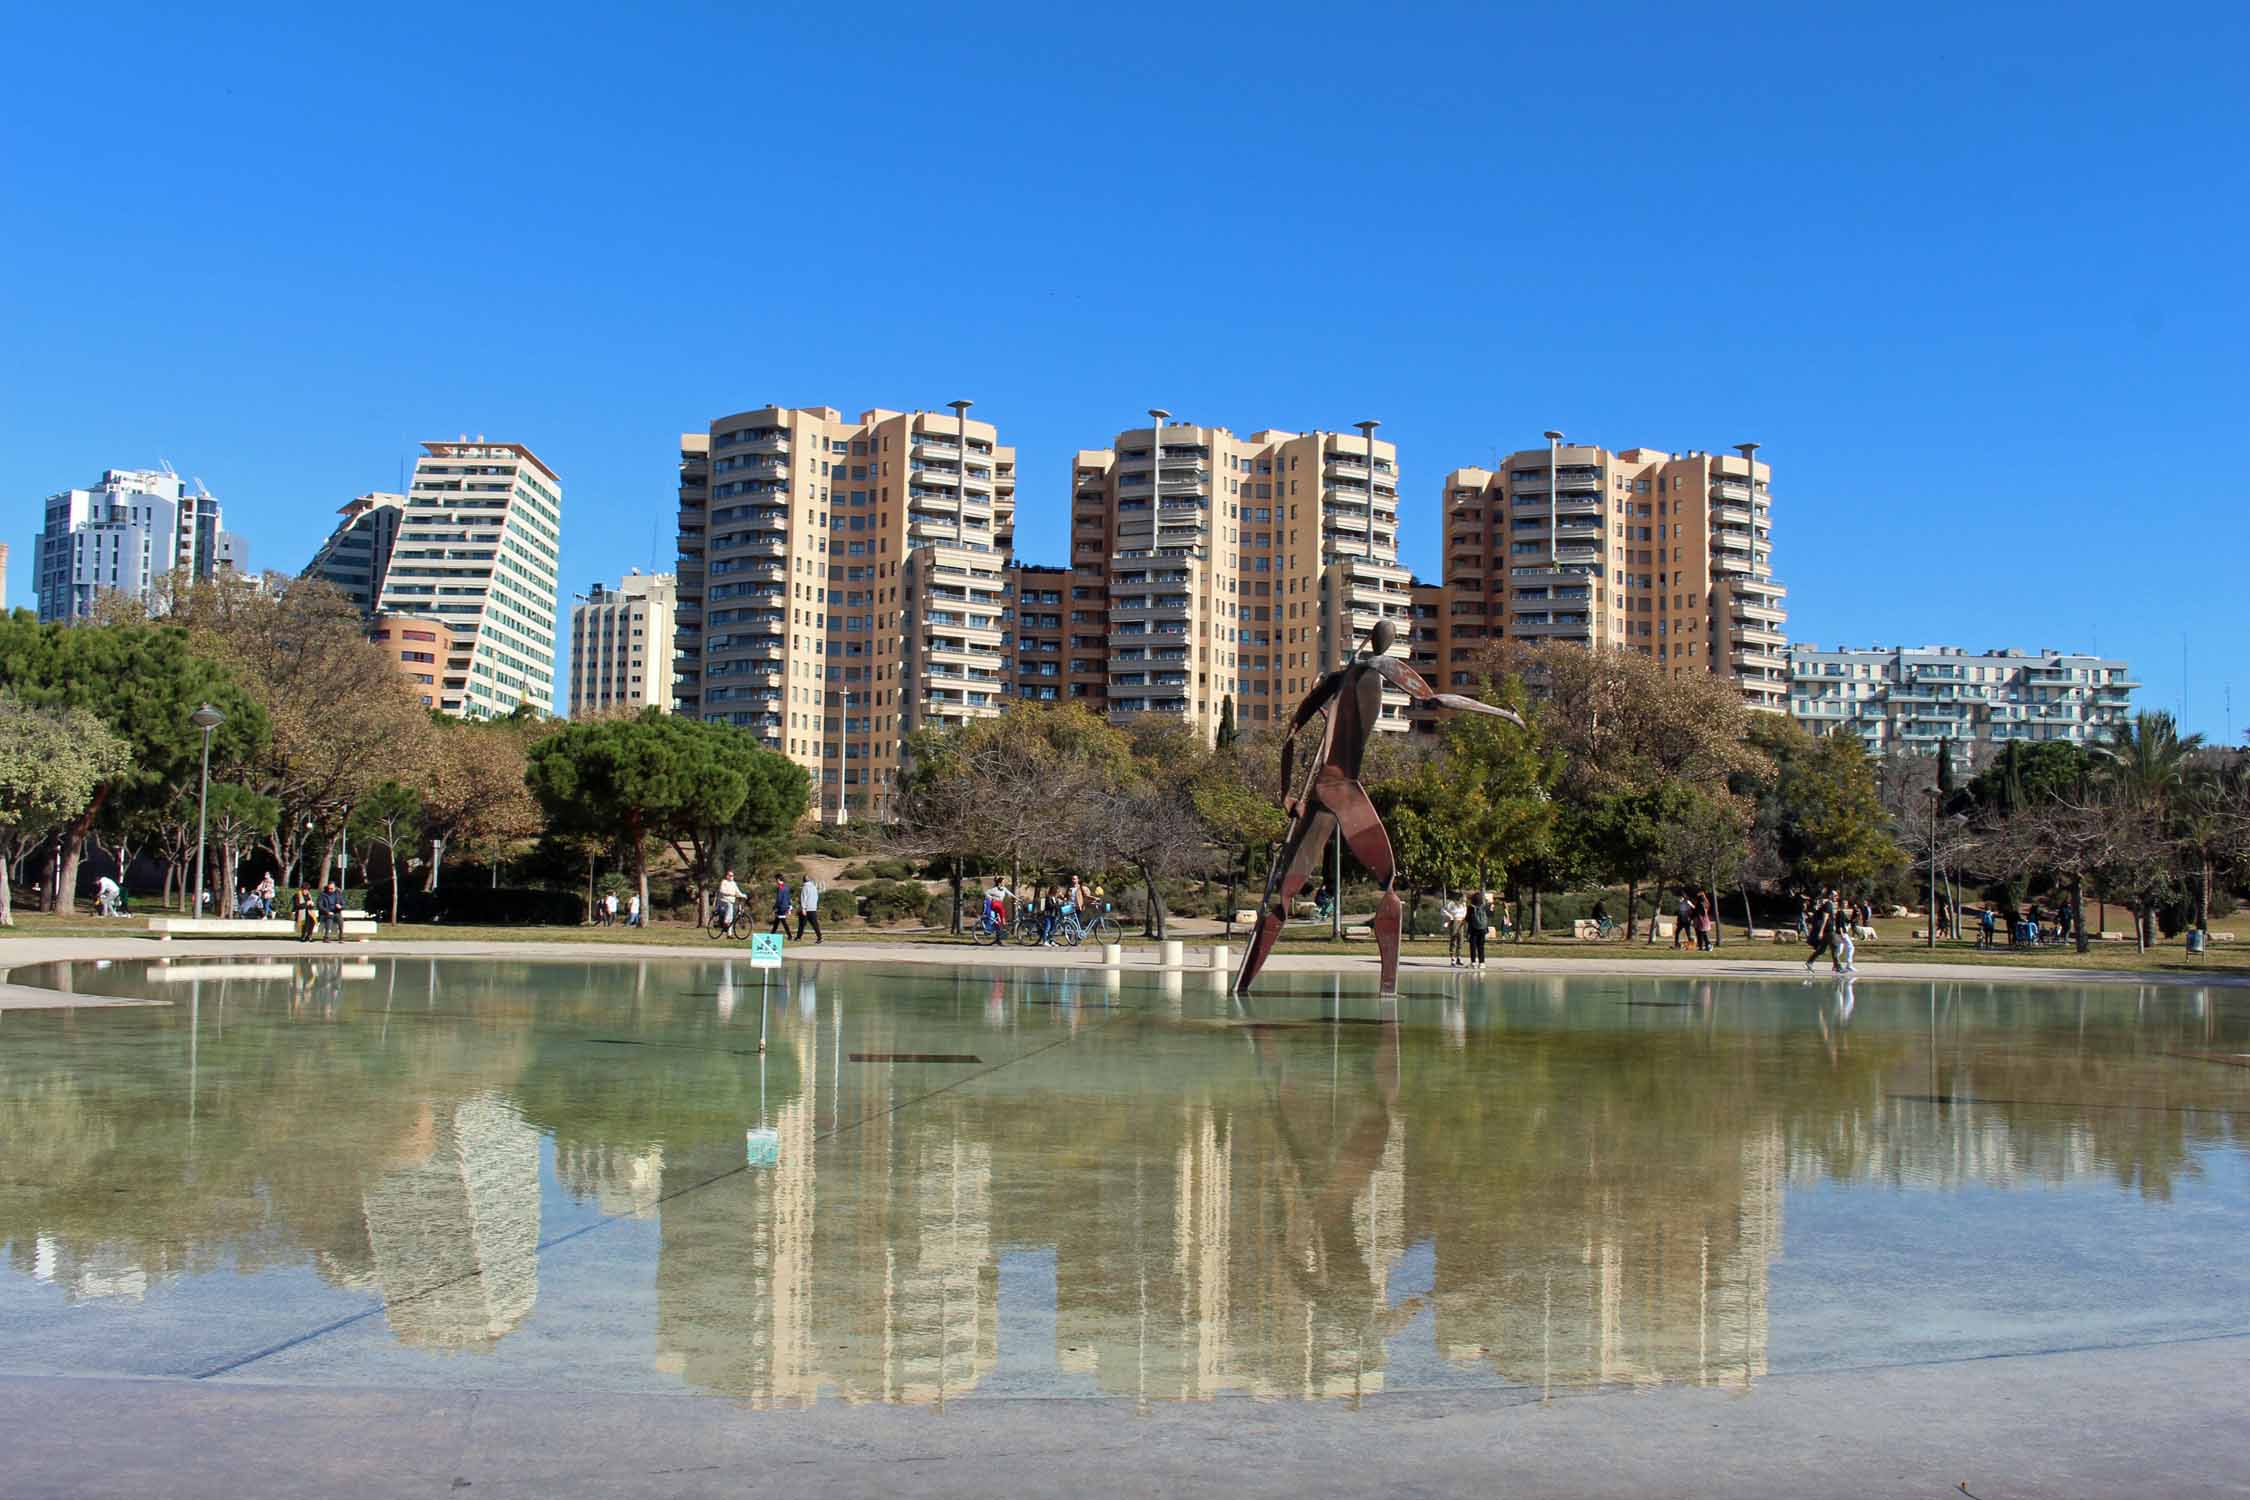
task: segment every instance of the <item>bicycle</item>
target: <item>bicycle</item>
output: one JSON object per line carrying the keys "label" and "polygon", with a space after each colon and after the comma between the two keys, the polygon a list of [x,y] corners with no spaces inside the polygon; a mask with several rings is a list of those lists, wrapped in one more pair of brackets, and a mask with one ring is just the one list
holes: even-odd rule
{"label": "bicycle", "polygon": [[1044,931],[1044,919],[1036,909],[1026,906],[1018,910],[1009,924],[1009,936],[1017,943],[1028,946],[1035,946],[1041,943]]}
{"label": "bicycle", "polygon": [[743,907],[738,903],[730,907],[715,904],[706,929],[709,936],[717,940],[732,941],[747,936],[747,928],[743,922]]}
{"label": "bicycle", "polygon": [[977,923],[971,933],[972,944],[982,944],[988,942],[995,946],[1003,945],[1011,934],[1007,921],[996,917],[992,910],[988,907],[981,912]]}
{"label": "bicycle", "polygon": [[1058,916],[1054,933],[1055,940],[1061,945],[1074,948],[1090,937],[1103,944],[1121,942],[1121,927],[1106,910],[1094,913],[1089,919],[1074,909],[1067,909]]}

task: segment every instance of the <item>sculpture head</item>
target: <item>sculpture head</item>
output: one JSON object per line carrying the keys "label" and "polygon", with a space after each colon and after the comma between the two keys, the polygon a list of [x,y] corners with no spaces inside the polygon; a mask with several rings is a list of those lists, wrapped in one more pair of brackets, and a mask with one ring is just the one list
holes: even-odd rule
{"label": "sculpture head", "polygon": [[1395,629],[1388,617],[1378,620],[1370,633],[1368,649],[1371,656],[1379,657],[1388,654],[1395,640]]}

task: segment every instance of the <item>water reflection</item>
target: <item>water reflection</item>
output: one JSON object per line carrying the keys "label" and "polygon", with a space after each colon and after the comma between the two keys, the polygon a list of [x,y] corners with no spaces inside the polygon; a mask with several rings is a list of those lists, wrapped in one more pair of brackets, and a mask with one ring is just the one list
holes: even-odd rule
{"label": "water reflection", "polygon": [[[235,1272],[230,1294],[257,1300],[261,1277],[308,1266],[335,1293],[375,1297],[397,1346],[498,1357],[537,1310],[543,1282],[571,1288],[560,1312],[600,1339],[619,1308],[642,1308],[656,1372],[763,1405],[831,1398],[939,1404],[986,1388],[1176,1400],[1230,1393],[1325,1399],[1431,1383],[1750,1385],[1768,1370],[1790,1189],[1921,1191],[1901,1212],[1945,1215],[1960,1188],[2106,1183],[2152,1214],[2239,1140],[2241,1009],[2176,991],[2105,991],[1556,979],[1485,985],[1450,976],[1392,1007],[1324,981],[1244,1009],[1200,976],[763,972],[718,966],[322,962],[74,974],[77,988],[187,994],[174,1009],[10,1015],[0,1056],[0,1240],[17,1275],[77,1303],[151,1306],[179,1280]],[[541,1233],[603,1219],[651,1226],[652,1302],[630,1303],[615,1266],[543,1256]],[[2232,1287],[2250,1288],[2239,1240],[2215,1250],[2184,1217],[2161,1225]],[[1037,1317],[1003,1297],[1002,1262],[1030,1251],[1052,1270]],[[42,1325],[36,1360],[0,1339],[18,1362],[75,1368],[67,1325]],[[771,1165],[745,1160],[745,1129],[773,1129]],[[165,1325],[163,1336],[220,1348],[225,1330]]]}

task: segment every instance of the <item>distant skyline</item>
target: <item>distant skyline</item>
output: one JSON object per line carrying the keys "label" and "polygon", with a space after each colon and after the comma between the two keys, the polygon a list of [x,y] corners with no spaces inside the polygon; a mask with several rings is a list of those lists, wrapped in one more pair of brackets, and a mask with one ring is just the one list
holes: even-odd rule
{"label": "distant skyline", "polygon": [[[1440,477],[1561,431],[1601,446],[1707,450],[1756,439],[1774,467],[1775,558],[1795,641],[2097,650],[2133,663],[2142,707],[2185,708],[2188,728],[2241,741],[2250,675],[2237,667],[2249,546],[2229,462],[2244,435],[2250,324],[2239,150],[2250,116],[2234,74],[2250,30],[2241,7],[1719,7],[1144,8],[1131,19],[1022,6],[735,12],[713,7],[438,9],[410,4],[375,13],[102,5],[26,13],[0,70],[0,205],[23,231],[0,239],[0,493],[12,605],[32,603],[31,541],[45,495],[161,459],[208,484],[260,567],[301,569],[352,495],[395,488],[422,441],[477,433],[530,446],[565,482],[562,599],[632,568],[671,568],[677,435],[757,403],[934,409],[962,395],[1019,450],[1019,556],[1064,561],[1069,457],[1162,406],[1198,423],[1344,430],[1370,416],[1401,449],[1402,560],[1438,577]],[[135,107],[88,107],[90,64]]]}

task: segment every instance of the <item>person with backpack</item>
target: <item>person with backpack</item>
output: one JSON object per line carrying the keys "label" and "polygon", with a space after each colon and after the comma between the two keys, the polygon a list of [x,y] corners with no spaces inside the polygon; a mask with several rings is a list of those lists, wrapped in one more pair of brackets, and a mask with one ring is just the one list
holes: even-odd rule
{"label": "person with backpack", "polygon": [[786,874],[777,874],[775,878],[771,924],[768,929],[769,933],[778,933],[787,936],[791,906],[791,896]]}
{"label": "person with backpack", "polygon": [[1469,965],[1473,971],[1482,971],[1486,962],[1486,944],[1491,922],[1491,915],[1486,894],[1480,890],[1471,897],[1466,914],[1466,923],[1469,954]]}

